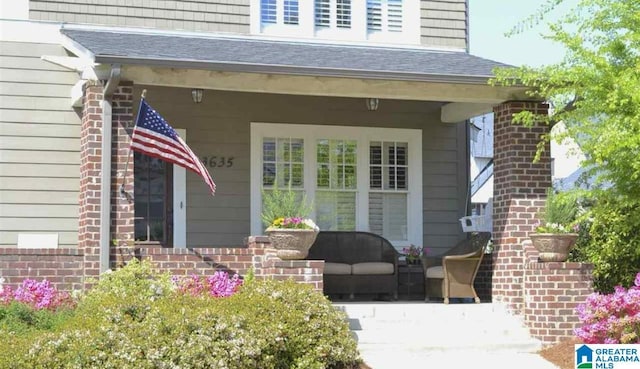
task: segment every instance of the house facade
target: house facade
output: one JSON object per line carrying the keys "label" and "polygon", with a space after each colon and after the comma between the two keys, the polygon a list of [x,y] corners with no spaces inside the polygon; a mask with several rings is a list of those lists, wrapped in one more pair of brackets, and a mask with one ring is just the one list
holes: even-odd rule
{"label": "house facade", "polygon": [[[0,274],[14,280],[29,276],[50,277],[63,288],[81,286],[84,277],[98,275],[128,253],[152,258],[159,266],[180,273],[222,267],[243,273],[260,263],[264,275],[288,273],[321,286],[322,262],[265,262],[268,247],[260,221],[261,192],[288,184],[315,203],[313,217],[323,230],[360,230],[381,234],[399,248],[410,244],[424,245],[436,253],[444,252],[464,236],[458,219],[469,212],[469,118],[493,110],[496,116],[493,270],[487,275],[493,300],[505,302],[517,312],[525,311],[525,259],[522,243],[533,226],[533,212],[543,204],[544,191],[550,184],[550,162],[531,163],[542,127],[527,128],[511,126],[511,114],[522,109],[545,111],[545,103],[526,101],[523,88],[488,86],[494,68],[505,65],[468,54],[468,3],[464,0],[315,0],[88,1],[21,0],[0,7],[0,126]],[[129,151],[130,138],[142,92],[146,90],[146,101],[174,127],[208,168],[217,186],[214,197],[196,174]]]}

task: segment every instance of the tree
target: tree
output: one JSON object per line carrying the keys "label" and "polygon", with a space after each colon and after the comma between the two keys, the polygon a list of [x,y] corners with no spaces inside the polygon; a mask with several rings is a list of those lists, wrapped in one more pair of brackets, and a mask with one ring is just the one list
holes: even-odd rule
{"label": "tree", "polygon": [[[535,116],[528,111],[514,115],[514,122],[529,125],[539,119],[551,125],[562,121],[567,129],[556,137],[544,136],[538,150],[544,150],[544,140],[574,138],[587,158],[583,164],[587,174],[596,178],[598,183],[608,183],[604,189],[594,188],[583,193],[595,204],[588,215],[591,234],[582,251],[575,253],[595,264],[595,287],[601,290],[611,290],[615,284],[628,284],[640,266],[640,232],[635,225],[640,225],[640,0],[579,0],[575,9],[555,24],[551,24],[549,38],[564,45],[567,51],[563,60],[558,63],[537,68],[525,67],[498,70],[492,83],[507,85],[521,84],[530,88],[529,97],[549,101],[553,108],[549,116]],[[513,32],[519,32],[545,19],[563,0],[548,0],[539,11],[515,27]],[[624,269],[619,259],[624,254]]]}
{"label": "tree", "polygon": [[[585,167],[597,172],[599,180],[608,182],[618,194],[634,198],[640,198],[640,0],[580,0],[575,10],[555,24],[550,25],[551,33],[548,38],[565,45],[567,52],[564,59],[558,63],[537,68],[525,67],[496,70],[497,77],[492,83],[508,85],[522,84],[531,88],[529,93],[532,98],[548,100],[554,108],[549,116],[535,117],[529,112],[520,113],[514,118],[517,123],[530,124],[537,118],[552,124],[563,121],[568,129],[555,138],[571,137],[577,141],[586,157]],[[538,13],[529,18],[515,28],[519,29],[540,21],[565,0],[548,0]]]}

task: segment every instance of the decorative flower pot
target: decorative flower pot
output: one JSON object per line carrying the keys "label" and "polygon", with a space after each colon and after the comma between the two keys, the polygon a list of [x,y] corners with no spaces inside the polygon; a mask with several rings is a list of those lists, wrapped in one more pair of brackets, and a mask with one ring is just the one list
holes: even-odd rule
{"label": "decorative flower pot", "polygon": [[567,260],[569,253],[575,245],[578,235],[577,233],[563,234],[541,233],[534,233],[529,235],[533,245],[539,252],[539,259],[544,262],[563,262]]}
{"label": "decorative flower pot", "polygon": [[265,232],[269,238],[272,245],[276,250],[276,255],[283,260],[293,260],[304,259],[308,254],[310,248],[314,242],[319,231],[312,229],[291,229],[267,228]]}

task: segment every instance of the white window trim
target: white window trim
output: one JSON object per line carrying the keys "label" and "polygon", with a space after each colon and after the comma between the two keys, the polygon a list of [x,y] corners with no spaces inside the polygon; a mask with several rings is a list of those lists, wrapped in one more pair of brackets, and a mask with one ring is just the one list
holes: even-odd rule
{"label": "white window trim", "polygon": [[352,29],[321,28],[315,29],[315,2],[311,0],[299,0],[299,25],[276,24],[263,26],[261,22],[260,9],[260,0],[250,0],[250,31],[252,35],[279,36],[291,38],[314,38],[339,41],[389,43],[415,45],[420,45],[421,41],[420,16],[420,0],[403,0],[403,32],[379,32],[369,33],[367,27],[366,0],[352,0],[352,14],[351,19]]}
{"label": "white window trim", "polygon": [[[187,192],[186,185],[186,170],[184,167],[174,164],[173,167],[173,248],[179,249],[183,249],[187,247],[186,236],[186,196]],[[187,140],[186,129],[175,129],[178,134],[186,143]]]}
{"label": "white window trim", "polygon": [[262,180],[262,140],[266,137],[283,137],[302,138],[305,144],[304,157],[304,190],[309,200],[313,200],[316,187],[315,151],[309,149],[309,144],[320,138],[335,139],[350,139],[358,141],[357,160],[358,164],[357,177],[358,183],[356,201],[356,230],[369,232],[368,221],[369,163],[369,143],[373,141],[395,141],[408,143],[408,155],[409,169],[407,205],[407,217],[408,239],[404,241],[390,240],[397,249],[412,244],[422,244],[423,240],[422,191],[422,131],[414,129],[386,128],[377,128],[361,126],[346,127],[342,126],[287,124],[252,122],[250,132],[250,157],[251,161],[250,174],[250,211],[251,235],[258,235],[262,233],[262,225],[260,217],[262,198],[261,188]]}

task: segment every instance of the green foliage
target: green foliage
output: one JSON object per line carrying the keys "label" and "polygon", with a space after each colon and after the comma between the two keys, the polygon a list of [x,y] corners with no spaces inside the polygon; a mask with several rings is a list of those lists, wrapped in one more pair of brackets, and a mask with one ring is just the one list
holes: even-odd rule
{"label": "green foliage", "polygon": [[143,319],[151,302],[169,296],[174,288],[170,275],[166,273],[160,274],[155,272],[150,261],[146,260],[140,261],[134,258],[123,267],[116,270],[103,273],[87,293],[80,300],[78,306],[79,315],[84,317],[86,311],[89,314],[99,314],[104,313],[104,319],[111,319],[113,311],[102,309],[105,304],[110,305],[110,309],[116,309],[134,319]]}
{"label": "green foliage", "polygon": [[576,197],[571,193],[556,193],[550,187],[547,191],[547,195],[544,209],[540,215],[541,224],[535,229],[540,233],[566,233],[573,232],[573,225],[576,220],[578,213],[578,203]]}
{"label": "green foliage", "polygon": [[72,309],[60,309],[56,311],[44,309],[37,310],[24,303],[18,302],[13,302],[7,305],[0,305],[0,333],[7,334],[11,332],[15,334],[22,334],[30,331],[47,330],[52,330],[64,323],[67,319],[73,315]]}
{"label": "green foliage", "polygon": [[272,190],[262,190],[262,197],[263,207],[261,217],[263,224],[267,227],[273,223],[277,218],[290,218],[294,217],[305,218],[310,214],[313,208],[312,204],[307,201],[306,195],[302,194],[302,199],[300,193],[293,190],[290,183],[286,190],[278,189],[276,185]]}
{"label": "green foliage", "polygon": [[606,293],[612,292],[616,285],[628,287],[632,285],[636,274],[640,268],[640,201],[632,202],[611,196],[599,195],[599,200],[589,211],[586,220],[581,223],[580,240],[571,255],[571,260],[592,262],[594,266],[594,289],[599,292]]}
{"label": "green foliage", "polygon": [[[0,368],[220,368],[234,369],[257,368],[290,369],[352,368],[359,362],[356,342],[351,335],[344,314],[336,309],[323,295],[312,290],[310,286],[288,282],[255,280],[245,284],[233,297],[215,298],[168,292],[164,294],[157,293],[159,282],[147,264],[134,262],[100,280],[80,303],[73,320],[59,330],[28,336],[15,336],[10,345],[12,355],[0,355]],[[123,286],[124,282],[131,285],[130,292]],[[157,290],[153,293],[148,292],[151,287]]]}

